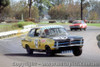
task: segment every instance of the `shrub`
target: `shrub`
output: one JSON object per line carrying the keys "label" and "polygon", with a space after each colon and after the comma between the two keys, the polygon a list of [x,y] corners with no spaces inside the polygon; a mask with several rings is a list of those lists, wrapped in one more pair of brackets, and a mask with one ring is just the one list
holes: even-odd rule
{"label": "shrub", "polygon": [[31,24],[35,24],[32,22],[18,22],[17,24],[19,28],[23,28],[23,26]]}

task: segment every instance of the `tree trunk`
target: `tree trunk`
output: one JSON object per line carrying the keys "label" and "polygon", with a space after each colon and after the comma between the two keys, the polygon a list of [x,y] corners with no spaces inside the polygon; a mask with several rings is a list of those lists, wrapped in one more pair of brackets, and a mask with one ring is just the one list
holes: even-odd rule
{"label": "tree trunk", "polygon": [[29,0],[29,18],[31,18],[31,12],[32,0]]}
{"label": "tree trunk", "polygon": [[83,1],[81,0],[81,20],[83,20]]}

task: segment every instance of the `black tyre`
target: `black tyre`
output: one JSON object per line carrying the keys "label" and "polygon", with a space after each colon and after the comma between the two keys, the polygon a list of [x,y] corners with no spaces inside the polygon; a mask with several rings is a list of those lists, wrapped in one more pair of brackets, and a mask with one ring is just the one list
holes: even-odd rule
{"label": "black tyre", "polygon": [[77,31],[77,29],[74,30]]}
{"label": "black tyre", "polygon": [[71,31],[74,31],[72,30],[74,29],[70,28]]}
{"label": "black tyre", "polygon": [[73,52],[74,56],[80,56],[82,53],[82,48],[78,47],[77,47],[73,49]]}
{"label": "black tyre", "polygon": [[86,31],[86,28],[84,28],[84,31]]}
{"label": "black tyre", "polygon": [[80,28],[80,31],[82,31],[82,28]]}
{"label": "black tyre", "polygon": [[47,47],[46,45],[45,52],[46,50],[46,55],[49,56],[53,56],[54,54],[48,45]]}
{"label": "black tyre", "polygon": [[33,54],[33,50],[29,48],[31,47],[27,46],[26,45],[26,50],[28,54]]}

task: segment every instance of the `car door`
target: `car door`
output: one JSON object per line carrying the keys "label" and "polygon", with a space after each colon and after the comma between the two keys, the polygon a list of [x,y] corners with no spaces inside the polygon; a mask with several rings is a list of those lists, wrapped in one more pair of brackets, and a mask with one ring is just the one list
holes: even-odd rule
{"label": "car door", "polygon": [[34,35],[35,29],[31,29],[27,36],[28,45],[29,45],[31,49],[34,49],[35,48],[34,41]]}
{"label": "car door", "polygon": [[41,46],[40,39],[41,39],[40,36],[40,29],[38,28],[36,29],[35,29],[34,33],[34,37],[32,39],[33,42],[30,43],[33,44],[35,50],[36,49],[40,49],[40,44]]}
{"label": "car door", "polygon": [[30,46],[30,48],[35,49],[43,50],[44,48],[45,43],[46,39],[47,38],[44,38],[40,37],[41,32],[40,29],[33,29],[33,31],[32,29],[28,35],[29,37],[28,38]]}

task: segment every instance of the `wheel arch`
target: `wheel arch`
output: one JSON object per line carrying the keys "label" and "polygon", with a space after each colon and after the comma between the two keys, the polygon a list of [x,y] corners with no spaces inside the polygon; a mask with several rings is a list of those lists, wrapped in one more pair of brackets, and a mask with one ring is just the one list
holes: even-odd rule
{"label": "wheel arch", "polygon": [[25,48],[29,47],[29,45],[27,44],[25,44]]}
{"label": "wheel arch", "polygon": [[49,45],[45,45],[45,49],[47,48],[51,48],[50,47]]}

